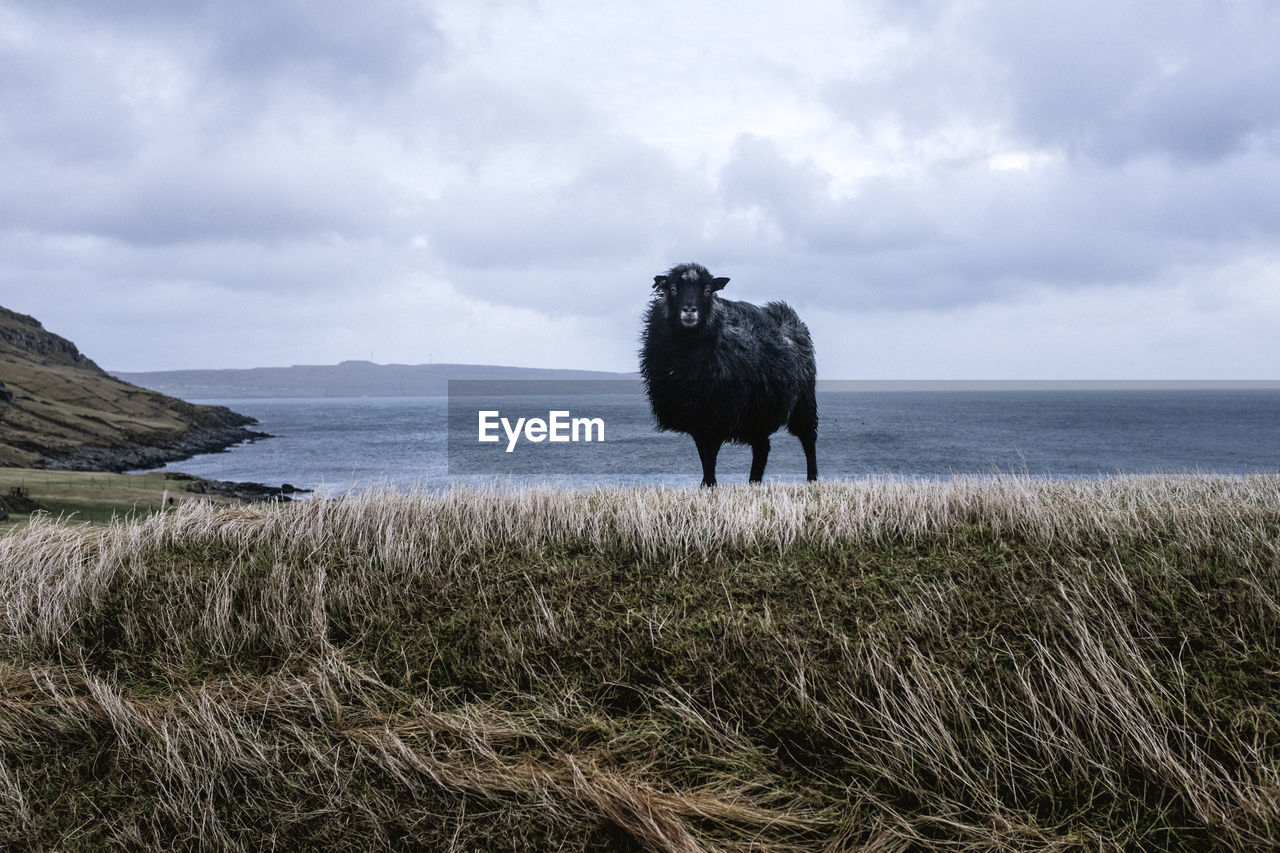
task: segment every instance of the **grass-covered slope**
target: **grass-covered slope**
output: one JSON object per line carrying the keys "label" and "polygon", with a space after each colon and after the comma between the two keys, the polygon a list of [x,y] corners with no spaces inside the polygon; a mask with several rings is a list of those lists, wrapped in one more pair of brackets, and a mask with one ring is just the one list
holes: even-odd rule
{"label": "grass-covered slope", "polygon": [[189,504],[137,523],[104,528],[37,522],[0,539],[0,845],[16,849],[276,849],[725,850],[1262,849],[1280,835],[1280,477],[1204,477],[1054,482],[1016,478],[930,483],[879,481],[787,487],[362,497],[230,510]]}
{"label": "grass-covered slope", "polygon": [[36,319],[0,307],[0,454],[0,467],[41,467],[115,471],[153,466],[217,449],[260,435],[243,429],[256,421],[222,407],[196,405],[121,381],[107,374],[66,339],[48,331]]}

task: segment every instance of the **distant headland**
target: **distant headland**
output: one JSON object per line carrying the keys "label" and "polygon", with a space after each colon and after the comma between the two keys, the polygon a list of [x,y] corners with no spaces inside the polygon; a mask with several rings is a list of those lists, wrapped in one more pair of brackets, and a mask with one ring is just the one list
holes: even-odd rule
{"label": "distant headland", "polygon": [[489,365],[457,364],[382,364],[352,360],[333,365],[302,365],[240,369],[186,370],[144,372],[121,372],[114,374],[122,380],[168,394],[189,399],[219,399],[275,397],[361,397],[442,396],[447,393],[449,380],[537,380],[638,379],[638,374],[587,370],[528,368]]}

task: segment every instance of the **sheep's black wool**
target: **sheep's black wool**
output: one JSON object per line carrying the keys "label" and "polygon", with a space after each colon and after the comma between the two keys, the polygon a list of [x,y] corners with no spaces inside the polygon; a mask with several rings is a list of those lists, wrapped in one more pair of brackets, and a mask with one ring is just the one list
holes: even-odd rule
{"label": "sheep's black wool", "polygon": [[703,469],[703,486],[714,486],[717,453],[725,440],[753,447],[750,482],[761,482],[770,447],[769,436],[785,425],[801,442],[806,458],[808,480],[817,480],[815,448],[818,419],[815,391],[815,359],[810,333],[793,309],[781,301],[759,306],[718,297],[729,279],[713,277],[704,266],[683,263],[654,278],[654,295],[645,317],[639,366],[658,429],[688,433],[695,439]]}

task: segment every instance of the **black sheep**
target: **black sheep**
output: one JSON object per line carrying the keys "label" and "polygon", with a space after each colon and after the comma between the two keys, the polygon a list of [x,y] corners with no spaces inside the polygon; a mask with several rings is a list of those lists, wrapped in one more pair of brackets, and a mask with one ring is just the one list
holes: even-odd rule
{"label": "black sheep", "polygon": [[790,306],[778,301],[761,306],[717,297],[729,278],[713,278],[706,268],[693,263],[679,265],[654,279],[655,296],[647,309],[639,367],[659,430],[686,432],[694,438],[702,464],[704,486],[715,486],[716,457],[725,440],[752,446],[751,482],[761,482],[770,447],[769,436],[785,425],[801,441],[806,457],[808,481],[818,478],[815,451],[818,419],[815,392],[816,372],[813,345],[807,328]]}

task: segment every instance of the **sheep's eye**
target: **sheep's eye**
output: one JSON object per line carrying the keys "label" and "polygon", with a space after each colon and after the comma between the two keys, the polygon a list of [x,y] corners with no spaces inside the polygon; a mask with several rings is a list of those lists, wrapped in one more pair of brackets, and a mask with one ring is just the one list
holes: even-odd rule
{"label": "sheep's eye", "polygon": [[675,297],[677,294],[677,287],[672,285],[669,289],[669,292],[672,297]]}
{"label": "sheep's eye", "polygon": [[711,295],[712,291],[710,287],[706,286],[705,288],[704,286],[704,297],[708,297]]}

